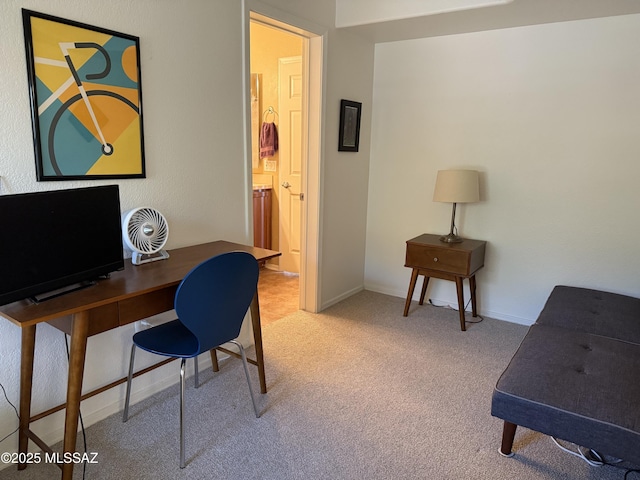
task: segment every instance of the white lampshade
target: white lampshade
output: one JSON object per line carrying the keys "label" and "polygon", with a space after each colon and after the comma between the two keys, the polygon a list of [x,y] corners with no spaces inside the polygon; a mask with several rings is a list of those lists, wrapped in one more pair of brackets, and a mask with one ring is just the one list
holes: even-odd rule
{"label": "white lampshade", "polygon": [[474,170],[440,170],[437,174],[436,184],[432,201],[452,203],[469,203],[479,201],[479,179],[478,172]]}

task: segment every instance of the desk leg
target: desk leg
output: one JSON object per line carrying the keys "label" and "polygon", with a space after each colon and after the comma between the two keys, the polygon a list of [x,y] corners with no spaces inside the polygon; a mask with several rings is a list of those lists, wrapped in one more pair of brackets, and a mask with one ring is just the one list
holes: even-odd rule
{"label": "desk leg", "polygon": [[210,349],[210,355],[212,363],[212,368],[213,372],[219,372],[219,366],[216,349],[212,349],[211,351]]}
{"label": "desk leg", "polygon": [[457,292],[458,302],[460,321],[461,330],[466,332],[465,317],[465,306],[464,302],[463,281],[463,277],[456,277],[455,279]]}
{"label": "desk leg", "polygon": [[475,275],[474,275],[469,278],[470,288],[471,301],[472,307],[472,315],[473,317],[477,317],[477,311],[476,290],[476,282]]}
{"label": "desk leg", "polygon": [[261,325],[259,307],[258,291],[256,289],[256,292],[250,306],[251,317],[253,330],[255,349],[261,389],[261,393],[267,393],[266,380],[264,361],[262,340],[261,329]]}
{"label": "desk leg", "polygon": [[413,267],[412,271],[410,283],[407,297],[405,305],[403,316],[407,318],[410,305],[411,301],[415,288],[416,283],[419,273],[419,269]]}
{"label": "desk leg", "polygon": [[[23,454],[27,452],[29,438],[27,433],[30,427],[31,407],[33,372],[36,331],[36,325],[32,325],[27,327],[23,327],[21,333],[22,337],[21,342],[21,359],[20,382],[20,408],[19,447],[19,453]],[[18,470],[22,470],[27,467],[27,463],[18,463]]]}
{"label": "desk leg", "polygon": [[[74,314],[72,324],[67,394],[67,398],[63,452],[75,452],[81,396],[89,322],[89,315],[87,311]],[[73,473],[73,463],[64,463],[62,469],[62,480],[71,480]]]}

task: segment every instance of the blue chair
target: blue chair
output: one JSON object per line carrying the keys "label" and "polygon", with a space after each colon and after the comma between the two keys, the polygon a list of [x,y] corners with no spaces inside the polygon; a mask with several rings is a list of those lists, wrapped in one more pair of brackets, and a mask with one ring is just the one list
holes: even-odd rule
{"label": "blue chair", "polygon": [[185,277],[177,289],[174,304],[178,319],[136,333],[133,337],[123,418],[123,422],[127,422],[135,353],[136,347],[159,355],[181,359],[180,380],[180,469],[185,467],[184,404],[185,364],[187,358],[194,358],[196,389],[199,385],[198,376],[197,356],[227,343],[233,343],[238,347],[242,359],[256,418],[259,414],[252,388],[244,349],[237,340],[243,320],[257,289],[259,267],[257,261],[250,253],[237,251],[218,255],[203,262],[192,269]]}

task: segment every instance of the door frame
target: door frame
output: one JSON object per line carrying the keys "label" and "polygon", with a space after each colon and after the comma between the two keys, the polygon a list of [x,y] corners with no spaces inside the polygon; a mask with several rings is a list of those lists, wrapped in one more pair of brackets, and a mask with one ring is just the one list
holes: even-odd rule
{"label": "door frame", "polygon": [[243,0],[243,85],[245,160],[246,215],[245,224],[248,238],[253,238],[252,203],[251,121],[250,76],[250,21],[257,21],[300,36],[305,39],[303,59],[303,70],[307,80],[306,91],[308,92],[304,107],[306,111],[305,146],[307,150],[307,160],[302,178],[302,191],[306,194],[302,208],[301,231],[300,288],[299,306],[303,310],[316,313],[320,307],[321,267],[321,248],[320,244],[322,201],[321,195],[324,119],[324,106],[323,99],[325,86],[327,29],[303,20],[255,0]]}

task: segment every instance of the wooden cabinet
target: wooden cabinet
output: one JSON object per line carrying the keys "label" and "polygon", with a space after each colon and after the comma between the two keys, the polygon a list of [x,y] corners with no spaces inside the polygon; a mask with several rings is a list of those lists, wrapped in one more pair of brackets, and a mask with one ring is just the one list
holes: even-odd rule
{"label": "wooden cabinet", "polygon": [[271,249],[272,241],[272,230],[271,226],[272,218],[272,189],[267,188],[263,189],[253,189],[253,218],[254,240],[254,246],[266,249]]}
{"label": "wooden cabinet", "polygon": [[465,330],[465,319],[463,289],[463,279],[468,278],[470,284],[472,311],[473,316],[477,317],[476,289],[475,274],[484,264],[484,258],[486,245],[485,241],[467,239],[459,243],[445,243],[440,241],[438,235],[424,234],[407,241],[405,266],[413,269],[403,316],[407,316],[418,276],[423,274],[424,280],[419,305],[423,304],[428,282],[430,277],[452,281],[456,281],[461,330]]}

